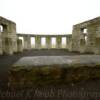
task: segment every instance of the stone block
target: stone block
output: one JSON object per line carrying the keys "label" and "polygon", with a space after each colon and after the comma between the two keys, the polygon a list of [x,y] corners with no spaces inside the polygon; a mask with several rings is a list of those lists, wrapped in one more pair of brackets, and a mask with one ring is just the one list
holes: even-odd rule
{"label": "stone block", "polygon": [[10,66],[9,73],[9,87],[16,88],[14,87],[20,88],[27,87],[38,86],[59,85],[67,85],[67,83],[73,83],[90,80],[99,79],[100,79],[100,60],[97,58],[100,58],[100,56],[96,55],[90,55],[84,56],[80,55],[82,56],[72,56],[74,57],[68,56],[49,56],[32,57],[28,57],[22,58],[11,67]]}

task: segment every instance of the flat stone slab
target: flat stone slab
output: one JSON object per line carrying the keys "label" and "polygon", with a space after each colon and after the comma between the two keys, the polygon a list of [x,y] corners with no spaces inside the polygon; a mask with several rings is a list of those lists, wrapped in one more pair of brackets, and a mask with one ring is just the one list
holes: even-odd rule
{"label": "flat stone slab", "polygon": [[23,57],[16,62],[13,66],[14,67],[19,67],[17,66],[21,67],[22,66],[27,68],[28,66],[28,68],[34,66],[38,66],[38,67],[46,65],[46,66],[49,65],[66,65],[71,66],[75,65],[73,66],[78,65],[87,65],[91,66],[98,65],[100,64],[100,55],[80,55],[76,56],[41,56],[27,57]]}
{"label": "flat stone slab", "polygon": [[77,82],[81,81],[85,81],[93,79],[100,79],[100,55],[78,55],[76,56],[38,56],[28,57],[24,57],[18,60],[15,64],[10,67],[9,72],[9,86],[14,87],[22,87],[26,86],[31,87],[29,86],[48,85],[59,85],[69,83]]}

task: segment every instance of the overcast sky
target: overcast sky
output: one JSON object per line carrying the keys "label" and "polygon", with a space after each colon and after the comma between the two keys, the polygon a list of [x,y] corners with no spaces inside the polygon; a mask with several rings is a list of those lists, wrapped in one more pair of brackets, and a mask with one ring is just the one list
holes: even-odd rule
{"label": "overcast sky", "polygon": [[0,0],[0,16],[2,16],[11,20],[15,22],[16,22],[17,26],[17,32],[20,33],[25,33],[42,34],[64,34],[71,33],[72,31],[72,25],[90,19],[100,16],[100,0]]}

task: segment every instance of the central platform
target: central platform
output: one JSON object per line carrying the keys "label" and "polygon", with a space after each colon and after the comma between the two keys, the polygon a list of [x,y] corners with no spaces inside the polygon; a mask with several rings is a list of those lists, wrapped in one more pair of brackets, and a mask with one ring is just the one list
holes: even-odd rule
{"label": "central platform", "polygon": [[10,67],[9,72],[9,84],[12,86],[21,86],[21,87],[25,86],[42,85],[49,85],[65,84],[71,82],[85,81],[91,79],[96,79],[100,78],[100,55],[77,55],[73,56],[40,56],[28,57],[24,57],[18,60],[15,64]]}
{"label": "central platform", "polygon": [[28,66],[28,68],[32,66],[37,66],[37,67],[46,65],[50,66],[51,65],[64,65],[73,66],[77,65],[77,67],[81,65],[86,66],[87,65],[88,66],[92,66],[100,64],[100,55],[80,55],[76,56],[77,55],[73,56],[39,56],[27,57],[23,57],[16,62],[13,66],[14,67],[18,67],[18,65],[20,69],[21,67],[22,66],[27,68]]}

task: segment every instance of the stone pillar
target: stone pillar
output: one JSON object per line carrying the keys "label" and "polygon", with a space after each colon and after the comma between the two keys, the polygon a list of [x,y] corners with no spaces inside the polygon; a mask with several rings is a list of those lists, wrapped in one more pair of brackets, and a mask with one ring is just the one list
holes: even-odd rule
{"label": "stone pillar", "polygon": [[0,55],[4,54],[3,53],[2,41],[2,33],[0,31]]}
{"label": "stone pillar", "polygon": [[30,36],[29,37],[28,35],[23,37],[24,39],[24,49],[26,50],[30,50],[31,48],[31,41]]}
{"label": "stone pillar", "polygon": [[73,27],[72,36],[72,51],[74,51],[79,52],[80,50],[79,51],[80,45],[80,40],[81,30],[79,25]]}
{"label": "stone pillar", "polygon": [[80,37],[80,42],[79,40],[80,44],[80,48],[78,49],[80,49],[80,53],[85,53],[86,42],[85,39],[85,35],[82,33]]}
{"label": "stone pillar", "polygon": [[95,46],[96,44],[94,51],[95,54],[100,54],[100,33],[99,35],[100,31],[100,26],[97,27],[96,36],[96,41]]}
{"label": "stone pillar", "polygon": [[35,39],[35,49],[40,49],[41,47],[41,37],[40,36],[36,36]]}
{"label": "stone pillar", "polygon": [[56,48],[58,49],[62,48],[61,39],[62,37],[61,36],[57,36],[56,39]]}
{"label": "stone pillar", "polygon": [[69,35],[67,38],[66,36],[66,48],[69,50],[67,51],[72,51],[72,39]]}
{"label": "stone pillar", "polygon": [[17,39],[17,50],[18,52],[22,52],[23,50],[22,40],[21,39]]}
{"label": "stone pillar", "polygon": [[12,38],[10,38],[6,37],[5,40],[5,44],[4,53],[12,55],[13,54],[13,50],[12,47],[13,47],[12,44],[13,46]]}
{"label": "stone pillar", "polygon": [[66,37],[66,47],[68,50],[68,37]]}
{"label": "stone pillar", "polygon": [[13,36],[12,39],[12,43],[13,41],[12,46],[13,52],[17,52],[17,36]]}
{"label": "stone pillar", "polygon": [[46,48],[49,49],[51,48],[51,38],[52,37],[48,36],[46,38]]}
{"label": "stone pillar", "polygon": [[89,27],[88,25],[88,30],[87,39],[86,52],[93,53],[95,52],[96,42],[96,27],[91,25]]}

